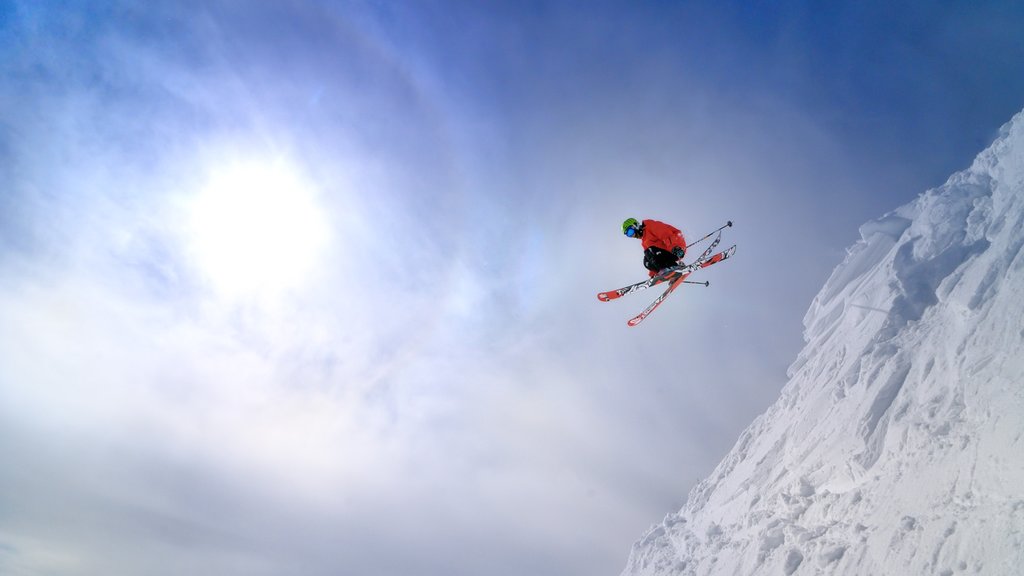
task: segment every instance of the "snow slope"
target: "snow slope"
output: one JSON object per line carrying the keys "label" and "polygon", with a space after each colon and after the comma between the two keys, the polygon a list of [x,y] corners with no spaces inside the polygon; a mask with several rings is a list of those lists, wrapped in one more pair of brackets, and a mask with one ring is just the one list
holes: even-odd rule
{"label": "snow slope", "polygon": [[806,346],[792,366],[780,399],[748,428],[713,474],[694,488],[685,506],[652,529],[633,548],[623,576],[732,575],[888,575],[1024,574],[1024,221],[1024,111],[1003,127],[1000,137],[967,170],[901,208],[861,227],[861,236],[812,303],[804,321]]}

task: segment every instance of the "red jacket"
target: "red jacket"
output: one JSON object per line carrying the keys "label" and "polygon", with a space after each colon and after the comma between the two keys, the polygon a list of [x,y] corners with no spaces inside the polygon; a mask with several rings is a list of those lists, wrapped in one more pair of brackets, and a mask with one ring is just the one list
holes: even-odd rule
{"label": "red jacket", "polygon": [[654,246],[671,252],[675,247],[685,248],[686,244],[684,236],[680,230],[670,225],[659,221],[649,219],[643,221],[642,247],[645,250],[650,247]]}
{"label": "red jacket", "polygon": [[[654,246],[670,252],[676,247],[685,248],[686,246],[685,238],[680,230],[668,224],[654,220],[648,219],[642,221],[643,231],[641,238],[642,242],[642,246],[645,251],[650,247]],[[650,270],[650,275],[652,276],[656,273]]]}

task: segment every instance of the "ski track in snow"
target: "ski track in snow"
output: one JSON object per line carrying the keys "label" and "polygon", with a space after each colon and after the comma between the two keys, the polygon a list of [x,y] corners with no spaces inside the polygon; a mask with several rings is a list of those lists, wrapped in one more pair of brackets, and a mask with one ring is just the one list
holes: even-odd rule
{"label": "ski track in snow", "polygon": [[804,320],[806,346],[789,369],[789,380],[777,402],[752,423],[711,476],[694,487],[685,506],[635,543],[622,576],[747,575],[1021,574],[1024,566],[1024,145],[1024,111],[1004,127],[999,138],[967,169],[906,205],[860,228],[861,237],[815,298]]}

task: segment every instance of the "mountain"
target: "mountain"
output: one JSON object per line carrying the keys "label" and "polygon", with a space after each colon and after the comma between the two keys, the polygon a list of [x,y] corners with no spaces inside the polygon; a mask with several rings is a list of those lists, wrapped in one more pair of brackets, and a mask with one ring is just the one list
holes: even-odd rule
{"label": "mountain", "polygon": [[906,205],[859,228],[861,237],[815,298],[804,320],[806,346],[788,371],[789,380],[776,403],[753,422],[714,473],[691,491],[687,503],[634,545],[623,576],[740,575],[896,575],[1021,574],[1024,569],[1024,189],[1024,111],[1003,127],[998,138],[969,168]]}

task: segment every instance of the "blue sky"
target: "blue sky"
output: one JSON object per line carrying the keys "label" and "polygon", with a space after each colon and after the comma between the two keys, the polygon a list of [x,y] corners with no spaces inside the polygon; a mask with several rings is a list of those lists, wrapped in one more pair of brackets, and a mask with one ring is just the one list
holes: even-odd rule
{"label": "blue sky", "polygon": [[[709,473],[747,425],[775,399],[801,346],[802,315],[863,224],[962,170],[1024,103],[1024,10],[999,3],[867,3],[587,2],[370,2],[152,3],[6,2],[0,5],[0,465],[0,572],[78,574],[615,574],[623,567],[632,541],[682,502],[693,483]],[[701,273],[712,287],[681,290],[636,330],[624,324],[655,295],[649,292],[604,305],[594,294],[644,278],[639,245],[618,232],[627,216],[673,222],[692,238],[733,219],[725,241],[740,245],[735,259]]]}

